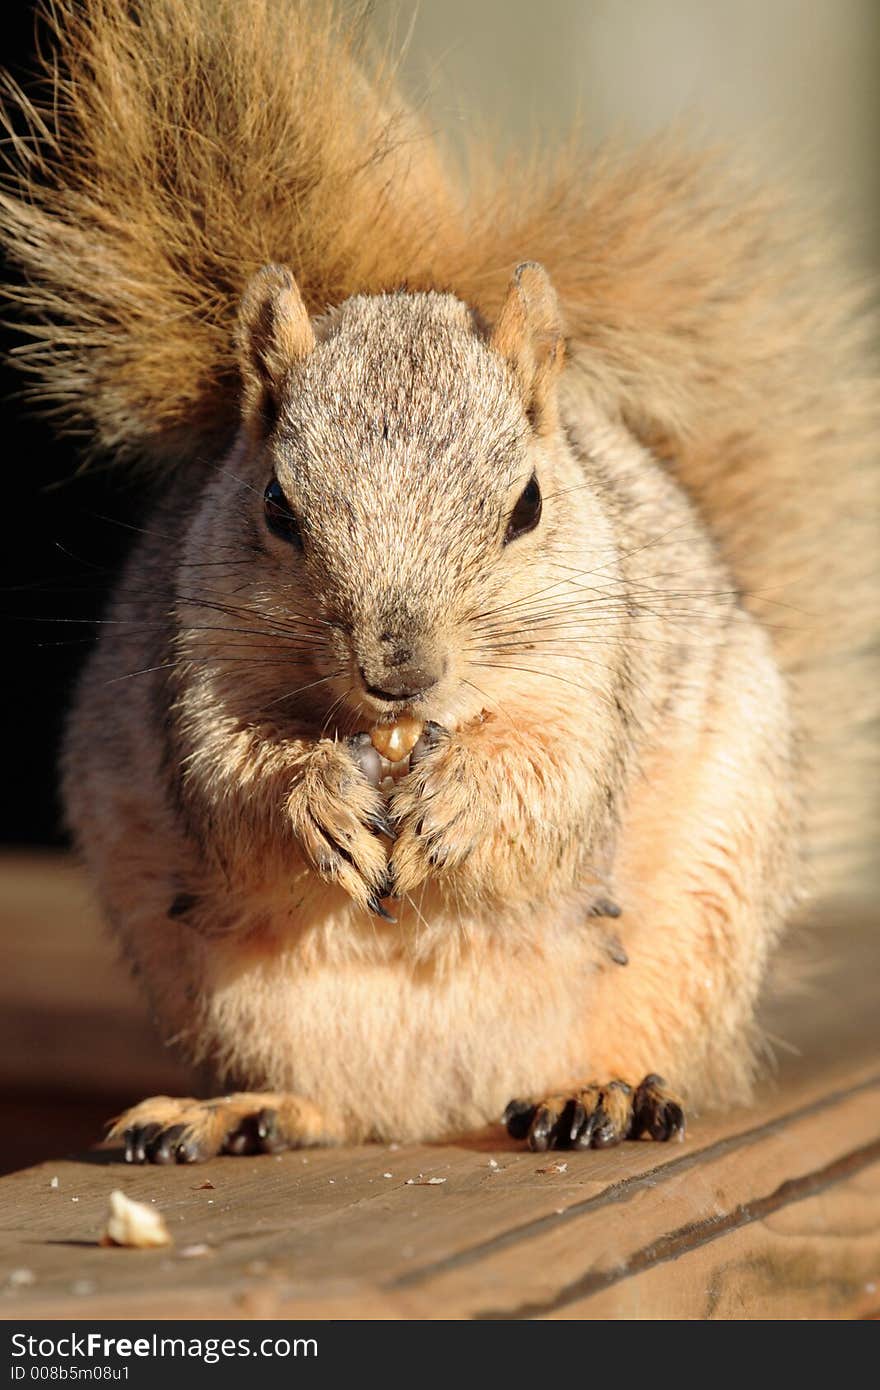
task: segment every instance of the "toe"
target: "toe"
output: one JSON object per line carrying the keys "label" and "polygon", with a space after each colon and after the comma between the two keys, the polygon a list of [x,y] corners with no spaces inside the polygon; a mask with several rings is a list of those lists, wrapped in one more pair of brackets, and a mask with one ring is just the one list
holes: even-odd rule
{"label": "toe", "polygon": [[268,1153],[279,1153],[288,1147],[279,1126],[279,1118],[277,1109],[266,1107],[259,1111],[255,1118],[256,1139],[261,1152]]}
{"label": "toe", "polygon": [[159,1134],[161,1126],[156,1123],[142,1125],[133,1125],[124,1131],[125,1150],[124,1154],[125,1162],[142,1164],[147,1161],[147,1145]]}
{"label": "toe", "polygon": [[176,1148],[176,1158],[178,1163],[194,1163],[203,1161],[214,1156],[214,1150],[207,1144],[196,1137],[191,1131],[187,1130],[181,1138]]}
{"label": "toe", "polygon": [[234,1127],[225,1137],[222,1147],[224,1152],[236,1156],[255,1153],[259,1151],[258,1114],[250,1114],[239,1119]]}
{"label": "toe", "polygon": [[378,787],[382,777],[382,763],[380,755],[374,747],[368,733],[358,733],[346,741],[346,748],[352,760],[369,783],[374,787]]}
{"label": "toe", "polygon": [[552,1143],[554,1123],[554,1116],[549,1106],[544,1104],[537,1107],[528,1133],[529,1148],[536,1152],[543,1152],[549,1149]]}
{"label": "toe", "polygon": [[145,1145],[146,1156],[149,1162],[161,1165],[169,1164],[177,1161],[177,1147],[186,1127],[184,1124],[177,1124],[159,1130]]}
{"label": "toe", "polygon": [[644,1078],[637,1090],[633,1108],[633,1137],[637,1138],[646,1133],[657,1142],[667,1142],[673,1139],[683,1140],[686,1124],[684,1109],[678,1098],[668,1092],[663,1078],[655,1074],[650,1074]]}
{"label": "toe", "polygon": [[633,1101],[631,1087],[621,1081],[613,1081],[601,1089],[591,1144],[592,1148],[606,1148],[619,1143],[630,1133]]}
{"label": "toe", "polygon": [[502,1117],[502,1122],[505,1126],[510,1137],[517,1140],[523,1139],[527,1136],[536,1111],[536,1106],[532,1102],[519,1099],[513,1099],[508,1104]]}
{"label": "toe", "polygon": [[539,1104],[533,1117],[528,1136],[529,1147],[534,1151],[541,1152],[549,1149],[569,1147],[574,1101],[571,1097],[555,1096],[547,1099]]}

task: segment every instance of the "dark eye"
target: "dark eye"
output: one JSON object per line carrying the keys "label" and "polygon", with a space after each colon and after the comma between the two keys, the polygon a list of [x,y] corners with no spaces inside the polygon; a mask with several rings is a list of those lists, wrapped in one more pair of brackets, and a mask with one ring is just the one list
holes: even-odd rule
{"label": "dark eye", "polygon": [[268,527],[279,538],[302,549],[303,545],[300,523],[290,506],[278,481],[273,478],[266,487],[264,497],[265,520]]}
{"label": "dark eye", "polygon": [[534,529],[540,521],[542,510],[542,497],[537,478],[533,475],[520,496],[509,518],[504,539],[505,545],[522,535]]}

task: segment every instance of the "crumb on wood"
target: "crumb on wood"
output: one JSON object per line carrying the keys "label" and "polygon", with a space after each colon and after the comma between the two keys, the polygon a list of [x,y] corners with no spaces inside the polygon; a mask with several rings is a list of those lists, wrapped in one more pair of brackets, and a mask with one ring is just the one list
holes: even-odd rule
{"label": "crumb on wood", "polygon": [[162,1214],[145,1203],[134,1201],[117,1189],[109,1194],[110,1210],[100,1244],[104,1246],[134,1248],[153,1248],[167,1246],[173,1242]]}

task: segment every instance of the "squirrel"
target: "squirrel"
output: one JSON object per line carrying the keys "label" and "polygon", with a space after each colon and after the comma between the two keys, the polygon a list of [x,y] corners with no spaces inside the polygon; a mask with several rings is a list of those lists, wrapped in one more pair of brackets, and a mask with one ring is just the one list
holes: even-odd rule
{"label": "squirrel", "polygon": [[[387,62],[372,58],[353,20],[321,0],[53,0],[45,14],[44,101],[7,82],[7,164],[0,192],[2,236],[22,279],[6,289],[24,323],[29,391],[101,452],[154,469],[157,492],[76,691],[62,755],[66,814],[107,916],[169,1042],[231,1089],[211,1099],[152,1097],[114,1122],[129,1161],[167,1162],[361,1140],[435,1140],[501,1120],[535,1150],[682,1137],[687,1108],[748,1102],[764,1044],[755,1012],[782,929],[805,900],[848,878],[869,824],[865,730],[876,711],[867,538],[879,425],[866,302],[815,225],[726,161],[662,138],[641,149],[496,162],[477,145],[471,181],[397,93]],[[390,780],[376,751],[375,730],[412,733]]]}

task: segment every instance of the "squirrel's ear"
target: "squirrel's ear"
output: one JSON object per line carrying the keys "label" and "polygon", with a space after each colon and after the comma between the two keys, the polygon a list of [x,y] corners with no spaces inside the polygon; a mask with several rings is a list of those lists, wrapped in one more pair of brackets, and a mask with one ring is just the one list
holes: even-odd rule
{"label": "squirrel's ear", "polygon": [[245,290],[239,312],[237,341],[243,388],[243,413],[257,424],[260,432],[265,433],[273,425],[280,406],[285,379],[291,366],[308,355],[315,346],[315,335],[294,276],[285,266],[267,265],[252,277]]}
{"label": "squirrel's ear", "polygon": [[513,369],[522,392],[527,414],[536,433],[548,433],[556,424],[556,406],[553,388],[563,361],[564,343],[557,296],[545,268],[535,262],[526,262],[517,267],[491,337],[491,346],[505,357]]}

